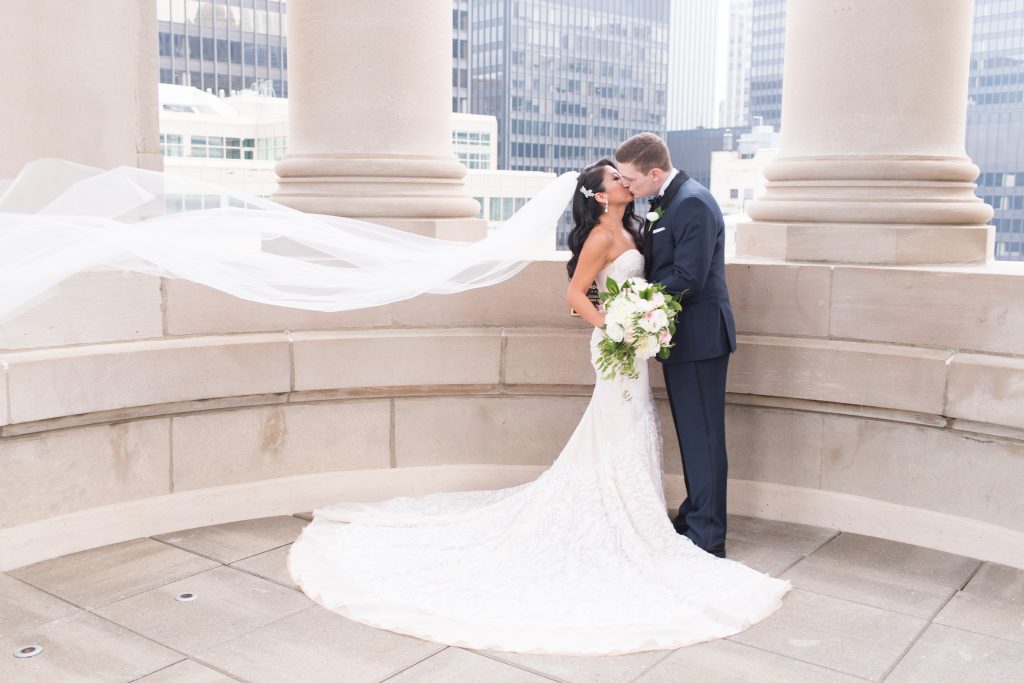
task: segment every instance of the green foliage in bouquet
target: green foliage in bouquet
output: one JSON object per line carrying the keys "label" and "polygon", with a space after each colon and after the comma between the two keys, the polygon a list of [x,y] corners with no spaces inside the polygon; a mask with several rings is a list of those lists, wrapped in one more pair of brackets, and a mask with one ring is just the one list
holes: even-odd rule
{"label": "green foliage in bouquet", "polygon": [[[597,345],[597,355],[594,359],[595,365],[604,379],[614,379],[616,375],[636,379],[639,375],[636,366],[637,353],[645,344],[647,353],[641,357],[651,357],[654,346],[659,359],[667,359],[673,344],[669,342],[661,343],[651,337],[661,333],[642,326],[646,311],[628,299],[627,295],[630,290],[641,300],[651,302],[660,294],[661,303],[653,308],[664,314],[661,330],[667,329],[670,336],[676,333],[675,319],[682,307],[677,298],[667,292],[661,283],[646,283],[641,287],[633,286],[633,282],[640,278],[631,278],[621,285],[609,276],[606,281],[607,291],[600,293],[600,300],[606,311],[618,306],[623,307],[617,315],[607,316],[605,332]],[[608,322],[609,317],[615,318],[612,322]]]}

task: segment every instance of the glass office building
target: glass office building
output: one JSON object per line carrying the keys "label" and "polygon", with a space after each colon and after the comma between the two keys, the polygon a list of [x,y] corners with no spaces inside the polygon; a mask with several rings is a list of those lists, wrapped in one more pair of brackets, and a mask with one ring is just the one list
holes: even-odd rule
{"label": "glass office building", "polygon": [[967,117],[966,153],[982,168],[978,182],[978,194],[995,209],[992,222],[996,229],[995,257],[1004,260],[1024,260],[1024,0],[976,0]]}
{"label": "glass office building", "polygon": [[157,0],[159,71],[161,83],[192,86],[216,95],[251,89],[281,97],[287,97],[286,0]]}
{"label": "glass office building", "polygon": [[498,163],[500,169],[561,172],[578,169],[602,157],[610,155],[622,140],[640,131],[665,132],[669,13],[669,0],[640,0],[631,4],[608,0],[474,0],[471,17],[470,72],[471,112],[492,115],[498,119]]}
{"label": "glass office building", "polygon": [[469,81],[470,63],[469,59],[470,43],[470,15],[471,5],[470,0],[453,0],[452,19],[452,112],[469,113]]}
{"label": "glass office building", "polygon": [[781,124],[781,113],[786,11],[786,0],[753,0],[751,11],[751,34],[748,113],[751,121],[756,117],[761,117],[762,123],[779,129]]}

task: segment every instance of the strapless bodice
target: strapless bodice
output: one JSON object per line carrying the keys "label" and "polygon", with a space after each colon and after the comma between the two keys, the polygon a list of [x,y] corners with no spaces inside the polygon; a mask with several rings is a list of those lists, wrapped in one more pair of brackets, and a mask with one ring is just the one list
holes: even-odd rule
{"label": "strapless bodice", "polygon": [[629,249],[621,254],[598,273],[596,280],[599,291],[607,291],[606,282],[607,278],[610,277],[621,284],[624,279],[631,277],[642,277],[644,273],[644,259],[642,253],[636,249]]}

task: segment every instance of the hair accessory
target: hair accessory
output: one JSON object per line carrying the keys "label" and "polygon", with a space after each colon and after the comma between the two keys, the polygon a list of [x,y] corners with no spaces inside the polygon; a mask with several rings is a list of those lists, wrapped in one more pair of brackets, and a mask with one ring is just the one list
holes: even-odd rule
{"label": "hair accessory", "polygon": [[592,198],[593,197],[595,193],[591,190],[588,189],[583,186],[581,186],[579,191],[585,196],[588,198]]}

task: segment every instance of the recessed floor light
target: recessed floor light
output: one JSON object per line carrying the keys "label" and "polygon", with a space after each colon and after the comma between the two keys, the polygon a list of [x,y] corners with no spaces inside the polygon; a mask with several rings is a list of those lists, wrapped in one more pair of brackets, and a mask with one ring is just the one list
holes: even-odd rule
{"label": "recessed floor light", "polygon": [[19,649],[14,652],[14,657],[21,658],[27,658],[35,656],[42,652],[42,646],[36,645],[29,645],[31,646],[26,646]]}

